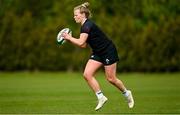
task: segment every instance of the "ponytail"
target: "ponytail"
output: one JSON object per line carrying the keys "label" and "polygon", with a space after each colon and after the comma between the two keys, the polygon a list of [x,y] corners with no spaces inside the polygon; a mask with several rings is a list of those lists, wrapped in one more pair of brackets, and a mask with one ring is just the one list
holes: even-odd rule
{"label": "ponytail", "polygon": [[84,13],[86,17],[86,18],[90,18],[91,17],[91,13],[89,9],[89,4],[90,6],[89,2],[86,2],[82,4],[75,7],[74,10],[75,10],[79,9],[81,14],[83,14]]}

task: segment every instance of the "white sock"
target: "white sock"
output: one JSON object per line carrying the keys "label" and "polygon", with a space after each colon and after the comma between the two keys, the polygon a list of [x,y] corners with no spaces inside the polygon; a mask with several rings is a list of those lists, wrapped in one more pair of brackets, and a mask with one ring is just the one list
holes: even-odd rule
{"label": "white sock", "polygon": [[129,94],[128,90],[125,89],[125,91],[123,93],[124,96],[127,97],[129,96]]}
{"label": "white sock", "polygon": [[102,98],[104,96],[101,90],[97,92],[96,91],[96,95],[98,99]]}

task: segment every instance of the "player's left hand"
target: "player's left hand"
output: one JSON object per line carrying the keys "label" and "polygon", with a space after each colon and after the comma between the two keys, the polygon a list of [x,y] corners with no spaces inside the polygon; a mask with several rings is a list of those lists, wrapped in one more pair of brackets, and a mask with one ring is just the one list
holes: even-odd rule
{"label": "player's left hand", "polygon": [[70,40],[71,36],[72,35],[68,35],[70,34],[64,32],[62,35],[63,36],[65,40]]}

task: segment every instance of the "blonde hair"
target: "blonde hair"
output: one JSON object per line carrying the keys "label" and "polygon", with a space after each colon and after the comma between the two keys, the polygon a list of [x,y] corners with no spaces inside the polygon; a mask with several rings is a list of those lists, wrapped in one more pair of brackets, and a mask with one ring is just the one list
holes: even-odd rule
{"label": "blonde hair", "polygon": [[90,6],[89,2],[86,2],[82,4],[75,7],[74,6],[74,10],[75,10],[79,9],[81,14],[83,14],[84,13],[86,17],[86,18],[90,18],[92,16],[90,11],[89,8],[89,4]]}

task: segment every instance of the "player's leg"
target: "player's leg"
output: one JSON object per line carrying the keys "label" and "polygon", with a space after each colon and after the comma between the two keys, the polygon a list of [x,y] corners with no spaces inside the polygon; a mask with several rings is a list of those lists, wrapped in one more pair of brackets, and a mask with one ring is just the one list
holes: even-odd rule
{"label": "player's leg", "polygon": [[109,82],[115,86],[123,93],[126,98],[127,99],[129,108],[133,108],[134,104],[134,102],[131,91],[130,90],[126,90],[125,86],[124,86],[123,82],[116,77],[116,73],[117,63],[115,63],[110,65],[104,66],[105,70],[106,77]]}
{"label": "player's leg", "polygon": [[103,94],[100,88],[99,84],[95,78],[94,75],[97,70],[102,66],[102,63],[91,59],[90,58],[86,65],[84,72],[84,77],[88,84],[95,93],[98,99],[98,104],[95,109],[95,110],[99,110],[107,100],[107,99]]}
{"label": "player's leg", "polygon": [[105,70],[106,79],[112,84],[118,88],[121,92],[124,92],[126,89],[122,81],[117,78],[116,75],[116,65],[118,64],[115,63],[111,65],[104,66]]}
{"label": "player's leg", "polygon": [[90,87],[94,92],[98,92],[100,89],[99,83],[97,81],[94,76],[96,72],[102,65],[102,63],[91,59],[89,59],[86,65],[83,76],[84,76],[85,79]]}

